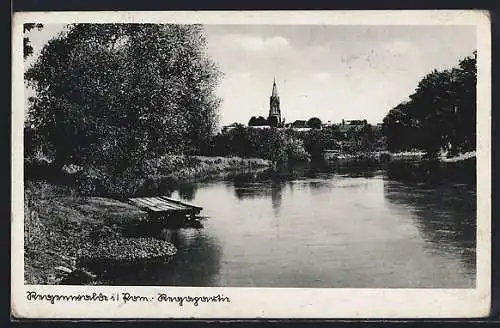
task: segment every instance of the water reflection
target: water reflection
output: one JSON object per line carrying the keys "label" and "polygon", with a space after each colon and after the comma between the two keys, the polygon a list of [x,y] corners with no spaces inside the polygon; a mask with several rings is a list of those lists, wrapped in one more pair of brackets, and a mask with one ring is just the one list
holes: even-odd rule
{"label": "water reflection", "polygon": [[118,277],[114,279],[113,284],[120,285],[146,285],[183,286],[194,286],[198,287],[209,286],[215,286],[219,284],[219,278],[221,254],[221,248],[217,241],[214,237],[205,235],[201,230],[193,229],[170,229],[164,233],[163,237],[174,244],[178,248],[178,253],[174,256],[170,262],[161,265],[147,266],[138,271],[136,267],[130,270],[123,270]]}
{"label": "water reflection", "polygon": [[393,179],[389,180],[377,170],[359,170],[349,168],[307,169],[302,168],[276,174],[268,171],[232,173],[219,180],[207,181],[179,188],[179,195],[204,208],[203,214],[208,216],[203,229],[185,229],[166,231],[163,238],[172,242],[179,248],[179,252],[169,264],[148,268],[146,272],[124,273],[120,284],[195,286],[268,287],[415,288],[433,287],[444,288],[473,287],[475,275],[475,199],[475,189],[465,185],[442,184],[433,186],[415,183],[407,184]]}
{"label": "water reflection", "polygon": [[233,191],[235,195],[239,200],[260,198],[270,198],[272,205],[275,218],[279,216],[285,186],[288,186],[287,192],[293,194],[294,187],[309,191],[313,194],[320,194],[331,188],[335,187],[333,180],[335,177],[364,178],[374,177],[381,170],[373,169],[360,170],[354,167],[340,167],[324,164],[317,164],[314,166],[290,166],[279,172],[273,172],[266,170],[256,172],[252,171],[244,172],[231,176],[232,184],[226,184],[226,188]]}
{"label": "water reflection", "polygon": [[178,230],[172,230],[170,240],[178,248],[179,252],[171,263],[157,269],[159,284],[179,286],[213,286],[218,284],[219,279],[218,274],[220,270],[221,252],[221,248],[216,239],[212,236],[204,234],[201,230],[191,229],[182,229]]}
{"label": "water reflection", "polygon": [[185,183],[179,185],[178,190],[180,198],[184,200],[191,201],[194,199],[196,192],[197,188],[196,184],[192,183]]}
{"label": "water reflection", "polygon": [[391,180],[384,180],[384,196],[391,203],[411,209],[411,217],[426,242],[425,246],[430,251],[448,257],[459,257],[470,272],[475,272],[476,268],[476,191],[470,185],[462,184],[432,186],[424,184],[407,185]]}
{"label": "water reflection", "polygon": [[279,217],[281,204],[282,204],[282,196],[283,184],[279,182],[274,182],[271,187],[271,199],[273,211],[276,218]]}

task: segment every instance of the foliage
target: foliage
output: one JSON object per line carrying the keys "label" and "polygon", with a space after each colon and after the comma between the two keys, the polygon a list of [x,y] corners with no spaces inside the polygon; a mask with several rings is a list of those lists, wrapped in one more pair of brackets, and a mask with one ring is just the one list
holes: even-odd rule
{"label": "foliage", "polygon": [[250,120],[249,121],[248,126],[265,126],[269,125],[268,120],[262,116],[257,116],[259,117],[252,116]]}
{"label": "foliage", "polygon": [[302,139],[291,137],[293,138],[286,138],[284,146],[284,149],[286,153],[286,158],[289,163],[308,161],[310,157],[304,148],[304,144]]}
{"label": "foliage", "polygon": [[238,156],[246,158],[253,158],[255,157],[270,160],[276,165],[291,160],[304,160],[308,157],[304,147],[302,137],[298,134],[291,130],[272,128],[256,129],[258,128],[245,127],[238,123],[233,129],[218,134],[212,140],[212,146],[208,155],[214,156]]}
{"label": "foliage", "polygon": [[327,129],[319,130],[313,129],[303,134],[304,149],[310,154],[312,159],[320,159],[325,149],[332,149],[336,148],[335,140],[339,140],[335,136],[332,129]]}
{"label": "foliage", "polygon": [[206,155],[213,156],[229,156],[234,155],[242,157],[258,157],[271,160],[277,163],[292,160],[321,160],[325,149],[341,149],[346,152],[362,152],[385,149],[384,139],[379,128],[368,124],[361,126],[332,126],[319,129],[311,129],[307,131],[302,131],[294,129],[264,128],[245,127],[237,123],[234,128],[223,131],[212,138],[211,145]]}
{"label": "foliage", "polygon": [[219,101],[214,92],[220,73],[216,66],[205,53],[206,43],[202,27],[197,25],[121,24],[72,24],[44,47],[39,58],[27,71],[25,77],[36,92],[36,97],[30,99],[29,125],[44,144],[51,145],[54,151],[54,163],[57,168],[71,162],[99,167],[104,166],[113,177],[143,161],[170,152],[187,152],[205,147],[215,128]]}
{"label": "foliage", "polygon": [[475,149],[476,101],[476,81],[477,77],[476,58],[476,51],[473,55],[460,60],[459,65],[449,70],[439,71],[435,70],[422,79],[408,101],[400,104],[390,111],[384,119],[383,128],[384,134],[387,138],[388,146],[391,151],[418,149],[426,151],[429,156],[435,156],[442,150],[455,154]]}
{"label": "foliage", "polygon": [[268,122],[269,126],[274,127],[274,128],[278,127],[279,123],[278,118],[275,116],[271,116],[268,118]]}
{"label": "foliage", "polygon": [[[33,48],[31,45],[30,39],[26,35],[23,40],[23,55],[25,59],[29,56],[33,54]],[[36,28],[37,30],[41,30],[43,28],[43,24],[37,23],[25,23],[23,26],[23,31],[25,34],[30,31]]]}
{"label": "foliage", "polygon": [[319,118],[315,117],[311,117],[307,122],[307,127],[309,127],[315,129],[320,129],[322,124],[322,122]]}

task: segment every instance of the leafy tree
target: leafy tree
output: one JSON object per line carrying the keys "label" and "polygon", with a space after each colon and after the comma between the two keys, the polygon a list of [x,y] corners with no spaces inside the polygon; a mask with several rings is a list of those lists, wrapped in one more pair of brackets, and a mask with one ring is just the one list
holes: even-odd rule
{"label": "leafy tree", "polygon": [[30,99],[29,119],[37,134],[43,137],[44,141],[52,145],[55,151],[55,166],[59,167],[69,161],[100,165],[108,165],[118,172],[127,167],[143,162],[145,158],[158,156],[167,152],[180,152],[199,149],[207,144],[215,128],[219,101],[214,92],[220,73],[205,51],[206,43],[202,27],[197,25],[130,24],[72,24],[44,47],[38,60],[27,71],[25,77],[36,92],[36,97]]}
{"label": "leafy tree", "polygon": [[269,126],[273,127],[277,127],[279,122],[278,121],[277,117],[275,116],[271,116],[270,118],[269,116],[268,122]]}
{"label": "leafy tree", "polygon": [[426,151],[427,155],[431,157],[436,156],[442,149],[452,155],[462,151],[475,150],[476,96],[476,53],[472,56],[466,57],[460,61],[458,66],[450,70],[439,71],[435,70],[427,75],[419,82],[415,91],[410,97],[409,101],[401,104],[389,112],[384,119],[383,130],[390,150],[420,149]]}
{"label": "leafy tree", "polygon": [[384,117],[382,129],[384,133],[388,139],[388,149],[393,152],[401,150],[406,148],[405,139],[401,138],[406,132],[408,128],[408,118],[406,114],[404,109],[406,104],[400,104],[395,108],[389,111],[389,113]]}
{"label": "leafy tree", "polygon": [[286,138],[283,146],[286,153],[286,156],[288,163],[294,163],[308,160],[310,155],[305,151],[304,146],[303,140],[299,138]]}
{"label": "leafy tree", "polygon": [[248,124],[250,126],[265,126],[269,125],[267,119],[262,116],[257,116],[259,117],[252,116]]}
{"label": "leafy tree", "polygon": [[285,136],[283,132],[275,128],[270,128],[272,129],[266,130],[267,134],[265,137],[265,141],[262,146],[262,148],[265,154],[264,158],[270,159],[275,169],[281,164],[287,162],[287,155],[286,148],[284,147],[286,140]]}
{"label": "leafy tree", "polygon": [[307,126],[314,129],[320,129],[322,124],[322,122],[319,118],[315,117],[311,117],[307,122]]}
{"label": "leafy tree", "polygon": [[239,156],[244,157],[251,157],[253,154],[253,146],[250,139],[250,131],[242,125],[238,124],[235,128],[231,130],[230,136],[230,142],[234,153]]}
{"label": "leafy tree", "polygon": [[256,120],[256,126],[264,126],[268,125],[268,123],[267,119],[262,116],[259,116]]}
{"label": "leafy tree", "polygon": [[[23,40],[23,41],[24,48],[23,53],[25,59],[33,53],[33,48],[31,45],[30,39],[26,35]],[[36,29],[40,30],[43,28],[43,24],[37,23],[25,23],[23,26],[23,30],[24,34],[36,28]]]}
{"label": "leafy tree", "polygon": [[372,151],[375,141],[375,137],[372,126],[365,121],[365,124],[361,130],[359,134],[359,136],[361,140],[361,144],[362,150],[367,151]]}
{"label": "leafy tree", "polygon": [[328,148],[333,148],[335,139],[332,131],[312,129],[306,133],[303,137],[303,144],[305,149],[307,153],[309,153],[312,159],[315,160],[322,158],[324,150]]}

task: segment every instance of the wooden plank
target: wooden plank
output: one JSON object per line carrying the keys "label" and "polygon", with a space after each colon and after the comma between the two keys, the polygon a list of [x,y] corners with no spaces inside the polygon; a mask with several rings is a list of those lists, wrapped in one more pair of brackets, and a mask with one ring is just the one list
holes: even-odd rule
{"label": "wooden plank", "polygon": [[161,204],[162,207],[165,207],[174,210],[182,209],[185,207],[181,207],[176,205],[172,203],[170,203],[164,200],[159,197],[154,197],[150,199],[153,202],[157,204]]}
{"label": "wooden plank", "polygon": [[169,207],[165,207],[164,204],[159,203],[155,201],[151,198],[146,198],[142,200],[146,202],[149,204],[154,207],[159,209],[163,211],[167,211],[171,209]]}
{"label": "wooden plank", "polygon": [[161,204],[166,208],[171,211],[177,212],[178,211],[182,211],[190,208],[188,208],[184,206],[180,206],[171,202],[166,201],[160,198],[155,198],[155,199],[151,201],[156,202],[157,202]]}
{"label": "wooden plank", "polygon": [[135,198],[134,200],[137,205],[137,206],[146,208],[150,210],[151,211],[158,212],[162,212],[163,210],[158,208],[152,204],[142,198]]}
{"label": "wooden plank", "polygon": [[134,204],[134,205],[139,207],[142,208],[148,208],[149,210],[149,206],[143,202],[139,199],[137,198],[133,198],[135,199],[129,199],[130,202]]}
{"label": "wooden plank", "polygon": [[142,201],[152,208],[153,208],[160,212],[165,212],[169,210],[169,208],[163,208],[160,204],[156,204],[148,198],[143,198]]}
{"label": "wooden plank", "polygon": [[143,207],[151,208],[152,209],[149,203],[145,201],[141,198],[138,198],[134,199],[134,202],[139,205]]}
{"label": "wooden plank", "polygon": [[154,201],[148,198],[136,198],[131,200],[136,206],[142,207],[155,212],[175,212],[181,210],[185,210],[186,208],[173,207],[169,207],[168,204],[164,203],[165,202],[159,203],[161,202]]}
{"label": "wooden plank", "polygon": [[185,209],[190,207],[182,204],[178,204],[171,201],[160,196],[159,197],[155,197],[160,201],[164,202],[168,204],[174,208],[179,209]]}
{"label": "wooden plank", "polygon": [[160,196],[156,197],[144,197],[130,198],[128,199],[130,203],[138,207],[146,210],[151,212],[160,213],[164,213],[167,215],[174,215],[178,214],[183,215],[195,214],[199,213],[202,209],[202,207],[197,206],[178,200],[174,199],[164,196]]}
{"label": "wooden plank", "polygon": [[192,204],[182,201],[174,199],[164,196],[159,196],[162,198],[171,202],[182,205],[198,209],[202,209],[202,207],[196,206]]}

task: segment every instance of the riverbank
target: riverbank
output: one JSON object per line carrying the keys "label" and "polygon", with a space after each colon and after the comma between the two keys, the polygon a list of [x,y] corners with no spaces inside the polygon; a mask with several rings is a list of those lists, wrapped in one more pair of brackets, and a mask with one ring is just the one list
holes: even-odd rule
{"label": "riverbank", "polygon": [[476,152],[473,151],[462,153],[452,157],[447,157],[446,154],[442,154],[434,159],[426,158],[425,152],[419,151],[409,151],[392,153],[388,151],[363,152],[352,154],[343,154],[337,151],[326,151],[323,158],[327,161],[336,162],[340,164],[349,164],[364,163],[381,164],[393,162],[421,162],[431,160],[435,160],[444,163],[455,163],[470,160],[476,158]]}
{"label": "riverbank", "polygon": [[224,157],[193,156],[185,159],[181,164],[185,165],[184,167],[177,169],[170,173],[166,172],[160,175],[162,177],[168,177],[180,182],[186,182],[196,178],[205,177],[210,175],[228,171],[247,169],[254,169],[267,167],[271,167],[271,161],[259,158]]}
{"label": "riverbank", "polygon": [[160,157],[143,161],[138,166],[121,169],[118,173],[114,172],[114,162],[107,166],[89,166],[83,167],[75,165],[65,165],[61,171],[55,172],[51,169],[51,161],[46,159],[34,159],[25,161],[25,180],[36,180],[40,179],[49,181],[54,184],[72,186],[80,195],[108,197],[119,199],[124,199],[132,195],[141,196],[149,196],[157,193],[175,189],[181,184],[216,174],[233,170],[266,168],[271,165],[270,161],[258,158],[222,157],[190,156],[168,154]]}
{"label": "riverbank", "polygon": [[387,172],[390,178],[396,179],[402,181],[409,181],[439,183],[444,181],[448,181],[460,183],[476,184],[477,162],[475,156],[458,156],[452,159],[447,158],[443,160],[442,158],[422,160],[414,162],[396,161],[392,161],[386,165]]}
{"label": "riverbank", "polygon": [[[40,181],[36,182],[26,181],[25,186],[24,232],[25,254],[25,284],[61,284],[73,282],[82,283],[94,283],[96,277],[79,263],[83,255],[91,253],[93,257],[100,255],[94,252],[103,241],[124,244],[128,239],[121,233],[124,226],[147,219],[147,213],[131,205],[111,199],[96,197],[81,197],[68,188],[53,185]],[[137,252],[147,248],[152,242],[141,244]],[[170,243],[164,242],[164,247],[173,247]],[[122,248],[122,254],[126,254]]]}
{"label": "riverbank", "polygon": [[[138,258],[133,254],[144,253],[140,260],[168,260],[176,251],[172,244],[153,238],[131,238],[125,235],[126,228],[147,220],[147,213],[133,206],[119,200],[101,196],[124,190],[123,186],[108,185],[108,190],[96,190],[98,185],[105,185],[106,176],[101,173],[92,175],[93,171],[71,166],[72,172],[66,168],[66,179],[61,183],[40,177],[35,181],[25,180],[24,227],[25,255],[24,260],[25,284],[62,284],[72,282],[90,284],[99,283],[93,273],[86,271],[89,262],[96,262],[88,256],[104,242],[110,247],[102,248],[99,254],[95,254],[95,259],[110,257],[121,252],[131,254],[122,262],[129,262]],[[148,184],[153,194],[162,189],[154,189],[155,185],[167,181],[170,189],[176,184],[218,173],[233,170],[267,167],[270,162],[260,159],[247,159],[235,157],[207,157],[165,156],[155,161],[144,164],[148,169],[143,176],[131,181],[123,181],[124,184],[144,186]],[[124,249],[124,245],[129,245],[128,249]]]}

